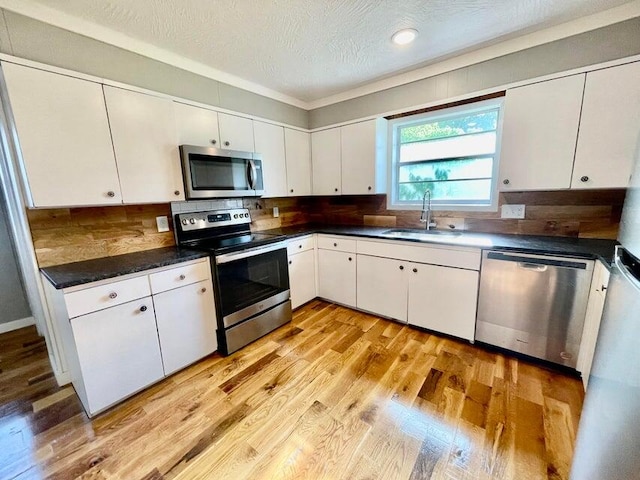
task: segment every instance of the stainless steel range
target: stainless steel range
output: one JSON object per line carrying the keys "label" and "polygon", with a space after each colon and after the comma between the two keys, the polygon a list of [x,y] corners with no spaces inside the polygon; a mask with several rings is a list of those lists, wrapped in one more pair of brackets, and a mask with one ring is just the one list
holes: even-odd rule
{"label": "stainless steel range", "polygon": [[217,331],[219,351],[225,355],[232,353],[291,320],[292,316],[290,297],[286,241],[284,236],[255,233],[250,232],[251,219],[247,209],[232,209],[175,214],[176,235],[178,247],[210,251],[215,294],[218,327]]}

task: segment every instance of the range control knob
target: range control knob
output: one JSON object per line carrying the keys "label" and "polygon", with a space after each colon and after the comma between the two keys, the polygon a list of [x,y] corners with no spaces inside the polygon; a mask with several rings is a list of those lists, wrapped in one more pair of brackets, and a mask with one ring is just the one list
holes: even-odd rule
{"label": "range control knob", "polygon": [[187,225],[188,224],[188,220],[186,219],[182,219],[182,222],[180,222],[184,225]]}
{"label": "range control knob", "polygon": [[190,224],[195,224],[195,220],[194,218],[190,218],[189,221]]}
{"label": "range control knob", "polygon": [[249,216],[249,213],[245,213],[244,216],[246,218],[250,217]]}
{"label": "range control knob", "polygon": [[234,214],[233,218],[234,216],[234,219],[236,219],[238,218],[238,214]]}

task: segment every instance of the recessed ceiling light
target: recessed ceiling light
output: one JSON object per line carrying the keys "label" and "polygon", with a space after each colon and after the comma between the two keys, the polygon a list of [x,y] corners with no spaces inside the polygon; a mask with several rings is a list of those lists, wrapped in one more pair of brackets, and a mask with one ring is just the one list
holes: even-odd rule
{"label": "recessed ceiling light", "polygon": [[398,45],[405,45],[413,42],[416,37],[418,33],[416,29],[404,29],[394,33],[391,38],[394,43]]}

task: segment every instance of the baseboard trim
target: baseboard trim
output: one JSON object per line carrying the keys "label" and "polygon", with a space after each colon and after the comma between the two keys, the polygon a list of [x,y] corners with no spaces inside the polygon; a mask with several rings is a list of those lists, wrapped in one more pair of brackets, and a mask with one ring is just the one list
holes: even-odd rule
{"label": "baseboard trim", "polygon": [[4,323],[0,323],[0,334],[8,332],[29,326],[35,325],[35,321],[33,317],[28,317],[16,320]]}

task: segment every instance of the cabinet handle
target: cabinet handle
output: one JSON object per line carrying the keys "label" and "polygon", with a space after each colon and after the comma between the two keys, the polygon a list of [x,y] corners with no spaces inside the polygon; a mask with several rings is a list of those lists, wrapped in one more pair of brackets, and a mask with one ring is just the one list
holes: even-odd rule
{"label": "cabinet handle", "polygon": [[370,186],[368,186],[368,191],[371,191],[372,189],[372,187]]}
{"label": "cabinet handle", "polygon": [[352,261],[352,257],[349,257],[348,260],[351,261]]}
{"label": "cabinet handle", "polygon": [[207,291],[206,287],[204,287],[201,289],[201,293],[205,293]]}
{"label": "cabinet handle", "polygon": [[404,266],[400,265],[399,268],[400,270],[404,270]]}
{"label": "cabinet handle", "polygon": [[581,182],[585,183],[589,181],[589,177],[587,176],[582,176],[580,179]]}
{"label": "cabinet handle", "polygon": [[141,311],[139,312],[145,312],[147,310],[147,306],[143,305],[144,306],[141,306],[139,310]]}
{"label": "cabinet handle", "polygon": [[290,189],[290,193],[293,193],[294,191],[294,189]]}
{"label": "cabinet handle", "polygon": [[337,247],[337,243],[334,243],[333,246],[336,247]]}
{"label": "cabinet handle", "polygon": [[413,268],[412,270],[415,274],[416,272],[417,274],[418,270],[417,268]]}
{"label": "cabinet handle", "polygon": [[504,185],[508,185],[510,183],[509,179],[504,179],[503,182]]}
{"label": "cabinet handle", "polygon": [[212,143],[213,145],[217,144],[217,140],[216,139],[212,139],[211,141],[211,145]]}
{"label": "cabinet handle", "polygon": [[115,292],[110,292],[112,293],[108,293],[110,294],[108,295],[110,299],[115,299],[117,297],[117,293]]}
{"label": "cabinet handle", "polygon": [[225,141],[224,144],[226,146],[230,146],[230,142],[229,141]]}
{"label": "cabinet handle", "polygon": [[299,245],[299,249],[303,248],[302,247],[302,245]]}
{"label": "cabinet handle", "polygon": [[288,264],[291,265],[292,264],[292,260],[289,260]]}
{"label": "cabinet handle", "polygon": [[185,280],[186,276],[183,274],[182,273],[179,277],[180,280]]}
{"label": "cabinet handle", "polygon": [[107,194],[107,196],[112,198],[115,197],[115,192],[113,191],[108,191]]}
{"label": "cabinet handle", "polygon": [[606,291],[608,287],[604,285],[602,285],[601,288],[602,291]]}
{"label": "cabinet handle", "polygon": [[338,192],[338,188],[335,188],[334,191],[337,192]]}
{"label": "cabinet handle", "polygon": [[180,195],[180,191],[176,190],[175,189],[174,194],[175,196],[179,196]]}

